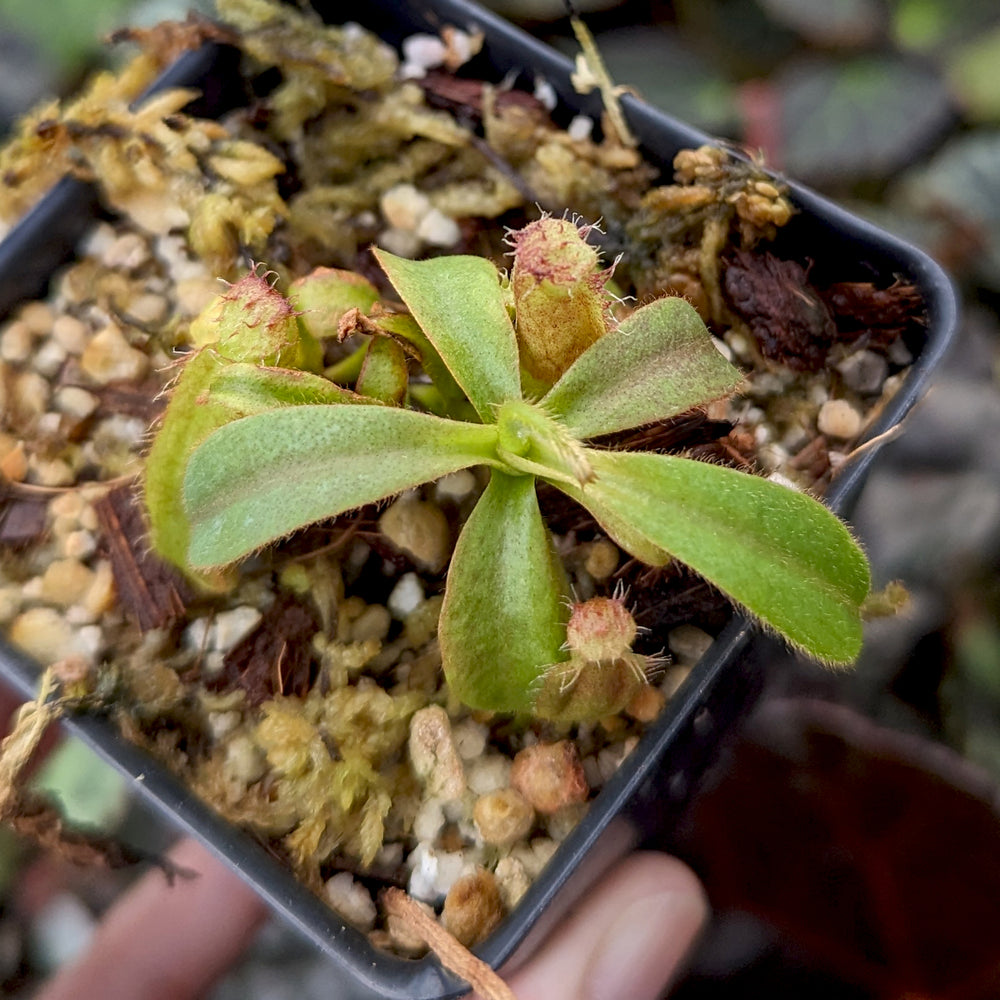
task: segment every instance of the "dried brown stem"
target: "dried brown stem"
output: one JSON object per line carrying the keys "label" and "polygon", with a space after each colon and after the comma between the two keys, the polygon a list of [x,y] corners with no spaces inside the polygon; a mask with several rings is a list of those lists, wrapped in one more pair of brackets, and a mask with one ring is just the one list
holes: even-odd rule
{"label": "dried brown stem", "polygon": [[464,980],[485,1000],[516,1000],[515,994],[492,968],[474,955],[432,917],[421,908],[419,904],[402,890],[388,887],[380,896],[388,914],[404,921],[415,934],[422,938],[444,967]]}

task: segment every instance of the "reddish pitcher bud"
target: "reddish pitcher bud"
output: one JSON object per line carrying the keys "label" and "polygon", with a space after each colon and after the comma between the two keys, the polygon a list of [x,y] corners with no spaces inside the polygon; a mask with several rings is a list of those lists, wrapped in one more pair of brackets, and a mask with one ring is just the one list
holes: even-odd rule
{"label": "reddish pitcher bud", "polygon": [[219,295],[192,321],[189,336],[196,347],[211,345],[219,355],[234,361],[246,361],[271,366],[303,367],[300,355],[303,345],[296,312],[286,297],[276,290],[267,279],[267,274],[254,267],[246,276],[229,286]]}
{"label": "reddish pitcher bud", "polygon": [[591,227],[579,227],[568,220],[545,217],[510,235],[515,255],[511,283],[515,306],[516,329],[522,365],[531,376],[547,384],[553,384],[581,354],[608,330],[608,297],[604,286],[612,270],[600,271],[598,251],[584,240]]}
{"label": "reddish pitcher bud", "polygon": [[620,713],[646,684],[647,657],[631,651],[638,630],[635,621],[622,600],[616,598],[596,597],[573,606],[567,629],[566,647],[570,654],[570,660],[552,665],[543,676],[535,704],[535,713],[542,717],[565,722],[592,720]]}

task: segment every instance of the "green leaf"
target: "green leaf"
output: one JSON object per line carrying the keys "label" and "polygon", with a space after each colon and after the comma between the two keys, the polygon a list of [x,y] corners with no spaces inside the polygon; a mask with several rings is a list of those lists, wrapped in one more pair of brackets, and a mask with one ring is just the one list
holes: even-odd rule
{"label": "green leaf", "polygon": [[380,314],[376,321],[379,327],[405,340],[416,349],[420,357],[421,366],[435,387],[446,410],[442,415],[458,419],[476,420],[475,412],[433,345],[409,314]]}
{"label": "green leaf", "polygon": [[816,500],[789,488],[727,468],[673,456],[642,453],[589,451],[596,479],[582,489],[559,487],[583,504],[619,543],[645,561],[646,553],[633,547],[634,539],[671,555],[694,569],[796,645],[824,662],[846,664],[856,659],[863,638],[859,608],[871,584],[866,558],[842,522]]}
{"label": "green leaf", "polygon": [[268,367],[245,363],[233,363],[220,367],[210,380],[208,391],[213,402],[230,409],[235,418],[265,411],[280,406],[292,405],[362,403],[369,401],[321,376],[293,369]]}
{"label": "green leaf", "polygon": [[565,637],[564,577],[538,508],[532,476],[511,476],[494,471],[488,486],[463,529],[453,554],[439,628],[439,637],[447,681],[453,694],[469,707],[506,712],[529,712],[532,707],[536,683],[547,665],[566,658],[560,647]]}
{"label": "green leaf", "polygon": [[741,381],[740,373],[717,350],[701,317],[689,303],[679,298],[663,298],[638,309],[581,355],[541,401],[547,412],[562,419],[572,433],[581,438],[632,428],[677,414],[731,393]]}
{"label": "green leaf", "polygon": [[49,757],[31,783],[32,790],[52,796],[59,804],[61,814],[70,825],[95,832],[110,833],[122,822],[129,804],[128,782],[112,767],[78,739],[70,739],[59,746]]}
{"label": "green leaf", "polygon": [[789,173],[813,184],[826,185],[849,182],[866,177],[883,177],[912,162],[915,156],[952,123],[953,111],[949,95],[938,73],[918,63],[884,53],[860,55],[836,62],[817,58],[792,64],[773,81],[780,98],[779,134],[784,135],[784,148],[775,152]]}
{"label": "green leaf", "polygon": [[323,405],[283,408],[233,422],[212,434],[192,455],[184,480],[183,500],[191,531],[190,563],[198,568],[228,564],[300,527],[388,496],[471,465],[495,462],[496,427],[457,422],[406,410],[374,405],[337,406]]}
{"label": "green leaf", "polygon": [[299,322],[315,339],[336,336],[341,318],[351,309],[356,308],[367,314],[379,297],[376,288],[363,277],[352,272],[321,267],[298,279],[289,288],[288,297],[293,306],[300,312]]}
{"label": "green leaf", "polygon": [[406,393],[409,378],[406,358],[401,345],[389,337],[375,336],[370,340],[362,367],[358,377],[356,389],[359,394],[389,405],[401,405]]}
{"label": "green leaf", "polygon": [[494,422],[496,406],[509,399],[520,398],[520,381],[516,340],[513,325],[507,312],[496,267],[486,259],[468,256],[451,256],[416,262],[379,250],[374,250],[376,257],[409,310],[484,422]]}
{"label": "green leaf", "polygon": [[282,406],[355,401],[356,395],[319,376],[296,370],[266,367],[244,362],[227,362],[212,349],[207,348],[189,356],[174,390],[145,466],[144,494],[153,546],[162,557],[189,573],[201,586],[214,590],[225,586],[227,581],[215,575],[192,573],[188,562],[189,524],[181,503],[181,486],[185,469],[192,453],[212,432],[234,420]]}
{"label": "green leaf", "polygon": [[953,91],[959,99],[967,117],[979,122],[1000,122],[1000,86],[998,82],[997,66],[1000,59],[1000,26],[996,26],[948,54],[946,74]]}

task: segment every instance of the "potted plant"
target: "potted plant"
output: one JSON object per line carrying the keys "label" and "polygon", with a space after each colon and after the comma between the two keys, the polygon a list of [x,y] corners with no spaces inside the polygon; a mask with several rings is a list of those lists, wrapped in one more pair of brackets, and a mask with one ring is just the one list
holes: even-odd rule
{"label": "potted plant", "polygon": [[[688,459],[586,447],[585,439],[657,421],[729,394],[740,376],[712,344],[694,309],[678,298],[654,301],[616,321],[592,252],[571,221],[548,220],[521,231],[509,289],[489,261],[450,253],[417,264],[386,250],[377,255],[385,278],[359,259],[367,278],[311,271],[282,295],[254,270],[184,326],[199,350],[181,368],[146,469],[146,496],[153,542],[203,590],[225,585],[226,565],[289,531],[471,466],[491,467],[490,485],[466,509],[444,596],[441,642],[451,689],[479,712],[536,713],[552,728],[617,713],[644,684],[648,659],[633,659],[634,623],[620,599],[578,600],[583,620],[564,621],[564,586],[534,501],[536,478],[580,501],[622,548],[655,564],[674,551],[799,645],[830,661],[849,661],[859,642],[859,609],[869,587],[863,559],[842,525],[820,505],[779,485]],[[780,229],[765,275],[780,287],[794,257],[815,259],[813,281],[885,290],[900,273],[926,311],[928,336],[902,385],[867,430],[874,438],[896,424],[915,397],[955,321],[947,282],[926,258],[793,186],[797,215],[789,222],[781,190],[752,168],[706,152],[687,156],[688,179],[640,206],[631,246],[646,261],[634,274],[658,275],[661,290],[697,276],[706,317],[742,309],[762,326],[761,349],[789,362],[790,345],[770,343],[767,313],[750,309],[754,264],[739,251],[728,257],[721,283],[718,260],[739,207],[737,226]],[[752,624],[737,616],[725,629],[641,739],[514,911],[476,950],[494,966],[511,957],[533,925],[542,929],[602,866],[670,816],[752,686]],[[431,960],[417,963],[377,952],[254,841],[221,819],[103,718],[80,716],[73,725],[141,783],[155,802],[240,867],[263,894],[332,956],[358,995],[445,996],[461,991]],[[199,190],[187,221],[190,240],[225,272],[281,208],[273,198],[274,152],[239,144],[203,125],[190,144],[237,195]],[[603,105],[576,94],[564,61],[482,12],[460,3],[443,3],[429,16],[416,4],[372,5],[367,15],[392,42],[449,25],[486,38],[474,75],[495,80],[530,63],[569,109],[599,117]],[[648,481],[680,503],[697,494],[721,515],[729,546],[758,538],[762,512],[771,510],[833,555],[818,566],[774,531],[766,587],[739,561],[726,560],[694,510],[681,527],[648,499]],[[571,329],[601,328],[554,359],[547,348],[555,321],[547,315],[542,348],[531,346],[531,242],[554,236],[563,249],[541,254],[549,269],[567,249],[580,266],[573,277]],[[283,710],[299,693],[289,676],[311,687],[311,671],[274,655],[278,679],[260,680],[250,651],[238,696],[268,703],[255,748],[277,756],[285,746],[311,754],[315,725],[296,748],[301,725]],[[315,70],[278,25],[270,42],[294,53],[269,108],[283,139],[318,111],[308,85]],[[703,146],[706,138],[635,102],[622,102],[646,156],[666,166],[682,148]],[[668,209],[662,199],[701,202],[695,267],[675,273],[658,250]],[[369,835],[386,817],[382,779],[338,745],[340,767],[316,772],[364,788],[366,805],[352,832],[371,861]],[[232,65],[216,52],[188,57],[172,78],[217,96],[218,111],[231,102]],[[316,562],[304,557],[277,570],[284,591],[333,606],[338,584]],[[48,198],[0,250],[11,264],[37,260],[45,214],[67,216],[66,203]],[[327,822],[305,822],[301,807],[293,823],[275,834],[300,861],[329,833]],[[648,183],[635,152],[625,142],[588,166],[597,175]],[[876,450],[869,446],[841,467],[825,498],[842,511]],[[333,315],[343,336],[365,337],[358,353],[318,362],[315,337]],[[414,113],[439,147],[457,141],[455,128],[420,105]],[[327,674],[355,670],[342,643],[316,650]],[[5,650],[4,672],[28,689],[36,669],[14,650]],[[510,652],[514,646],[515,683],[502,685],[481,664]],[[170,698],[174,675],[149,668],[149,704]],[[225,690],[201,698],[219,727],[236,704]],[[150,208],[125,184],[109,199],[139,214]],[[593,640],[595,608],[606,614],[597,624],[618,633],[611,652]],[[390,464],[364,459],[364,449],[395,447],[409,444]],[[294,222],[305,235],[324,204],[314,198]],[[492,91],[479,89],[482,115],[495,129],[517,118],[489,117]],[[430,381],[410,384],[407,356],[416,353]],[[385,101],[376,107],[393,128],[414,128]],[[157,730],[144,731],[140,704],[132,736],[151,746]],[[413,142],[406,156],[433,160],[440,150]],[[383,708],[375,726],[400,729],[395,709]],[[233,4],[245,17],[272,16],[265,6]],[[307,259],[316,252],[305,239],[283,250]],[[55,199],[80,198],[80,188],[64,183]],[[168,731],[159,746],[164,757],[179,749]],[[123,507],[104,505],[108,522],[125,517]],[[364,48],[366,67],[376,66],[382,51]],[[185,602],[170,581],[161,600]],[[451,160],[442,166],[442,183],[461,169]],[[491,622],[493,590],[505,628]],[[395,405],[410,394],[425,412]],[[525,626],[512,636],[506,627],[515,614]],[[513,537],[507,562],[493,557]],[[287,788],[270,784],[279,808]],[[289,775],[298,764],[287,758],[277,770]],[[246,36],[266,49],[268,32]],[[434,99],[455,101],[440,85]],[[445,237],[425,229],[425,244]],[[226,310],[242,312],[230,329]]]}

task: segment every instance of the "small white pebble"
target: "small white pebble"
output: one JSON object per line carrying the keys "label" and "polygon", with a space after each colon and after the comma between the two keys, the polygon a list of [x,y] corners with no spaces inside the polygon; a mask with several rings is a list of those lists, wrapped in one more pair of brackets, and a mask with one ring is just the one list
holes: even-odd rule
{"label": "small white pebble", "polygon": [[384,217],[391,227],[409,234],[415,234],[422,220],[431,211],[431,203],[428,196],[409,183],[397,184],[385,192],[380,199],[380,207]]}
{"label": "small white pebble", "polygon": [[402,49],[404,61],[412,75],[423,76],[426,70],[442,65],[447,55],[447,47],[441,38],[430,34],[422,33],[416,33],[403,40]]}
{"label": "small white pebble", "polygon": [[880,391],[888,374],[888,362],[882,355],[870,350],[860,350],[846,358],[836,366],[842,376],[847,387],[859,393],[871,395]]}
{"label": "small white pebble", "polygon": [[51,395],[51,386],[47,379],[37,372],[27,371],[21,373],[17,378],[13,388],[13,404],[18,411],[27,416],[40,416],[47,409]]}
{"label": "small white pebble", "polygon": [[462,797],[467,786],[463,765],[454,743],[450,721],[443,707],[432,705],[418,710],[411,718],[408,746],[410,760],[414,773],[423,784],[430,795],[449,800]]}
{"label": "small white pebble", "polygon": [[61,423],[61,418],[58,412],[48,412],[40,416],[37,422],[36,429],[38,434],[42,437],[55,437],[58,433]]}
{"label": "small white pebble", "polygon": [[897,338],[889,347],[887,353],[889,359],[893,364],[901,366],[909,365],[913,360],[913,355],[902,338]]}
{"label": "small white pebble", "polygon": [[823,405],[829,398],[829,393],[827,387],[818,382],[811,382],[806,389],[806,394],[809,400],[814,406],[819,407]]}
{"label": "small white pebble", "polygon": [[817,417],[817,426],[821,433],[841,439],[847,439],[854,438],[860,432],[862,425],[862,415],[848,401],[840,399],[833,399],[822,404]]}
{"label": "small white pebble", "polygon": [[435,495],[438,500],[445,501],[460,502],[472,493],[476,487],[476,477],[468,468],[444,476],[435,483]]}
{"label": "small white pebble", "polygon": [[60,459],[46,460],[31,456],[29,462],[28,480],[35,485],[52,488],[70,486],[75,482],[75,475],[68,463]]}
{"label": "small white pebble", "polygon": [[683,624],[672,629],[668,636],[668,648],[677,661],[687,664],[694,664],[704,655],[712,644],[713,637],[698,627],[688,624]]}
{"label": "small white pebble", "polygon": [[457,723],[453,724],[452,731],[453,738],[460,757],[465,761],[473,761],[481,758],[484,752],[489,733],[488,727],[471,718],[467,718]]}
{"label": "small white pebble", "polygon": [[553,111],[557,107],[558,99],[555,89],[548,80],[540,76],[536,76],[534,82],[533,96],[549,111]]}
{"label": "small white pebble", "polygon": [[212,738],[217,742],[236,730],[242,722],[242,713],[235,710],[228,711],[217,711],[208,713],[208,729]]}
{"label": "small white pebble", "polygon": [[413,259],[419,254],[421,247],[421,242],[413,232],[406,231],[392,227],[383,230],[378,236],[377,241],[378,246],[397,256]]}
{"label": "small white pebble", "polygon": [[590,788],[595,790],[601,788],[604,783],[604,778],[596,756],[590,755],[583,758],[582,761],[585,777]]}
{"label": "small white pebble", "polygon": [[461,231],[456,221],[436,208],[431,208],[423,217],[417,226],[416,235],[425,242],[433,246],[444,247],[454,246],[459,240],[461,236]]}
{"label": "small white pebble", "polygon": [[514,857],[509,856],[499,859],[494,872],[505,908],[509,911],[516,906],[530,886],[531,882],[521,861]]}
{"label": "small white pebble", "polygon": [[546,837],[534,838],[528,845],[516,845],[511,852],[511,856],[520,862],[530,878],[535,879],[555,853],[558,847],[556,842]]}
{"label": "small white pebble", "polygon": [[80,628],[76,630],[71,643],[70,655],[75,654],[82,656],[90,662],[96,662],[104,647],[104,633],[101,625],[91,624]]}
{"label": "small white pebble", "polygon": [[349,641],[359,643],[375,640],[380,642],[386,640],[391,624],[391,616],[389,610],[382,605],[374,604],[366,607],[364,611],[351,623],[349,634]]}
{"label": "small white pebble", "polygon": [[440,572],[445,566],[451,553],[451,529],[443,512],[433,503],[412,499],[404,495],[398,499],[381,514],[378,523],[379,531],[395,548],[404,553],[419,567],[435,573]]}
{"label": "small white pebble", "polygon": [[150,259],[151,255],[150,249],[146,241],[140,234],[133,232],[126,232],[104,247],[101,257],[102,262],[107,268],[133,271],[140,267]]}
{"label": "small white pebble", "polygon": [[509,759],[499,754],[487,754],[475,760],[469,761],[466,767],[468,786],[470,790],[479,796],[507,787],[509,783],[511,764]]}
{"label": "small white pebble", "polygon": [[214,629],[212,619],[206,616],[192,620],[183,633],[183,644],[185,648],[201,651],[213,648],[214,642]]}
{"label": "small white pebble", "polygon": [[438,851],[425,842],[420,842],[407,861],[411,868],[411,874],[408,883],[408,891],[410,895],[419,900],[435,905],[442,902],[453,884],[462,876],[466,860],[462,852]]}
{"label": "small white pebble", "polygon": [[139,379],[148,370],[148,358],[143,352],[134,348],[129,344],[116,324],[109,323],[93,337],[83,352],[80,362],[81,369],[91,378],[99,384],[105,384],[115,381],[126,381]]}
{"label": "small white pebble", "polygon": [[53,309],[48,303],[41,301],[33,301],[25,304],[19,312],[18,319],[26,324],[35,335],[47,335],[51,329],[53,321]]}
{"label": "small white pebble", "polygon": [[417,840],[433,843],[441,833],[446,823],[442,800],[436,797],[430,797],[423,801],[414,818],[412,831]]}
{"label": "small white pebble", "polygon": [[751,340],[741,332],[731,330],[726,335],[725,340],[732,352],[738,359],[746,361],[752,356]]}
{"label": "small white pebble", "polygon": [[14,364],[22,363],[30,357],[33,347],[34,335],[28,324],[19,319],[8,323],[0,337],[0,358]]}
{"label": "small white pebble", "polygon": [[97,409],[99,402],[97,397],[82,387],[70,385],[65,385],[56,390],[53,403],[58,411],[78,419],[83,419],[89,416]]}
{"label": "small white pebble", "polygon": [[82,321],[76,317],[68,314],[62,314],[54,320],[51,333],[52,339],[59,344],[68,354],[79,355],[85,348],[89,333],[89,327]]}
{"label": "small white pebble", "polygon": [[114,241],[119,237],[113,226],[106,222],[101,222],[92,228],[83,240],[81,248],[81,255],[88,257],[100,257]]}
{"label": "small white pebble", "polygon": [[594,123],[592,119],[586,116],[580,115],[576,115],[570,122],[566,130],[568,137],[574,141],[581,141],[589,139],[593,131]]}
{"label": "small white pebble", "polygon": [[546,817],[545,822],[546,831],[553,840],[561,842],[570,834],[584,817],[588,810],[588,803],[581,803],[565,807]]}
{"label": "small white pebble", "polygon": [[237,733],[225,745],[225,768],[228,775],[246,787],[263,777],[268,768],[266,756],[259,746],[245,733]]}
{"label": "small white pebble", "polygon": [[324,889],[327,902],[345,921],[363,932],[370,931],[374,926],[377,914],[376,906],[369,891],[348,872],[340,872],[326,881]]}
{"label": "small white pebble", "polygon": [[423,604],[425,597],[423,585],[419,576],[413,572],[409,572],[402,575],[388,597],[387,606],[392,616],[399,620],[404,620],[419,607]]}
{"label": "small white pebble", "polygon": [[240,606],[216,615],[212,637],[212,648],[223,652],[227,652],[236,646],[254,630],[262,619],[262,614],[257,608],[248,606]]}
{"label": "small white pebble", "polygon": [[789,455],[787,451],[781,444],[774,442],[769,442],[758,451],[758,458],[763,468],[768,471],[776,471],[782,468],[789,459]]}
{"label": "small white pebble", "polygon": [[166,317],[169,308],[167,300],[164,296],[156,293],[145,293],[137,296],[130,301],[125,311],[129,319],[141,324],[154,326],[162,322]]}

